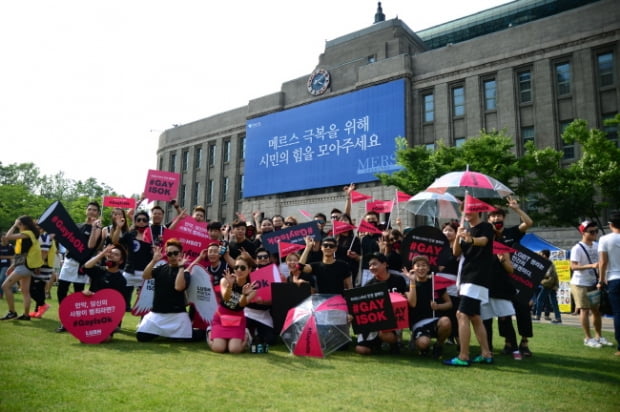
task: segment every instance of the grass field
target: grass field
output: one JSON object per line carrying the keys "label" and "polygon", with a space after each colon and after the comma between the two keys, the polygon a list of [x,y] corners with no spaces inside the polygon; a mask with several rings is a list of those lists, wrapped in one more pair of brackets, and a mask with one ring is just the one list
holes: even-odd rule
{"label": "grass field", "polygon": [[[401,355],[380,355],[362,358],[351,350],[337,352],[324,359],[291,356],[283,345],[273,346],[268,354],[221,355],[210,352],[206,343],[182,343],[163,340],[149,343],[137,343],[134,334],[138,319],[130,315],[125,316],[122,330],[111,343],[96,345],[81,344],[70,334],[53,332],[57,326],[57,301],[51,300],[52,307],[42,320],[0,322],[0,411],[320,411],[418,411],[620,411],[620,358],[612,356],[616,348],[591,349],[582,345],[582,332],[576,327],[535,322],[530,346],[535,356],[517,362],[509,356],[497,355],[495,364],[456,368],[444,366],[438,360],[417,356],[405,350]],[[445,357],[454,356],[456,347],[446,346]],[[502,347],[500,338],[495,336],[495,349]],[[0,310],[5,313],[7,304],[0,300]],[[17,309],[21,309],[21,296],[17,295]],[[479,353],[475,345],[471,354]]]}

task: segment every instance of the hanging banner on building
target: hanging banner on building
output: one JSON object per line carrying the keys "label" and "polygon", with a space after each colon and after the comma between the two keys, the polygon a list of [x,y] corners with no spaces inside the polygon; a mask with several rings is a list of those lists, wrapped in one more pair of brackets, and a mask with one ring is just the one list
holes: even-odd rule
{"label": "hanging banner on building", "polygon": [[152,201],[157,200],[168,201],[176,199],[180,182],[180,176],[178,173],[156,170],[149,170],[147,176],[144,192],[146,198]]}
{"label": "hanging banner on building", "polygon": [[[243,196],[249,197],[361,182],[377,181],[376,173],[390,173],[402,168],[396,162],[395,153],[396,147],[395,138],[405,135],[405,79],[394,81],[371,87],[249,120],[246,124],[246,151]],[[264,184],[267,182],[277,182],[277,184]]]}

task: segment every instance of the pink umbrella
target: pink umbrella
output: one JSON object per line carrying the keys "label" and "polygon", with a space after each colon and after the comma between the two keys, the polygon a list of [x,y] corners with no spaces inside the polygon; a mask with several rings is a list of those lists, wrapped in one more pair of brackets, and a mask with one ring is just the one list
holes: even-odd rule
{"label": "pink umbrella", "polygon": [[280,335],[284,343],[295,356],[325,357],[350,341],[347,306],[343,297],[338,295],[313,294],[297,306],[289,310]]}
{"label": "pink umbrella", "polygon": [[456,196],[464,197],[466,192],[475,197],[484,198],[497,197],[501,198],[513,194],[512,190],[502,183],[495,179],[482,173],[465,170],[467,171],[450,172],[436,179],[425,191],[440,193],[449,193]]}

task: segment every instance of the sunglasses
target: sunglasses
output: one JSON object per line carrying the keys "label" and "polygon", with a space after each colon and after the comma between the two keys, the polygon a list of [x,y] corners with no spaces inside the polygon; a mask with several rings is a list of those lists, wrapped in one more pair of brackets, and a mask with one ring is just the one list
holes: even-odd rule
{"label": "sunglasses", "polygon": [[293,222],[284,222],[284,225],[288,226],[292,226],[296,224]]}
{"label": "sunglasses", "polygon": [[245,271],[247,268],[247,266],[243,265],[236,265],[235,267],[234,265],[234,270],[238,270]]}
{"label": "sunglasses", "polygon": [[326,223],[325,220],[320,219],[320,220],[318,219],[316,220],[318,224],[324,224]]}
{"label": "sunglasses", "polygon": [[322,247],[331,249],[336,248],[336,245],[332,243],[324,243],[323,242]]}
{"label": "sunglasses", "polygon": [[257,255],[257,259],[268,259],[269,257],[269,255]]}
{"label": "sunglasses", "polygon": [[169,257],[174,256],[178,256],[180,253],[180,251],[170,251],[165,254]]}
{"label": "sunglasses", "polygon": [[148,222],[148,219],[144,218],[138,218],[134,221],[137,222]]}

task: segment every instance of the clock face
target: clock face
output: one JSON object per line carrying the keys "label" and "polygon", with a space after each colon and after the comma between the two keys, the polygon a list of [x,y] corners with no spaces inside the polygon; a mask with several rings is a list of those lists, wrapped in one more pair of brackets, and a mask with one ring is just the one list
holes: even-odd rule
{"label": "clock face", "polygon": [[326,91],[330,84],[330,74],[327,70],[323,69],[316,69],[309,77],[307,83],[307,89],[310,94],[315,95],[320,95]]}

